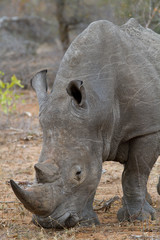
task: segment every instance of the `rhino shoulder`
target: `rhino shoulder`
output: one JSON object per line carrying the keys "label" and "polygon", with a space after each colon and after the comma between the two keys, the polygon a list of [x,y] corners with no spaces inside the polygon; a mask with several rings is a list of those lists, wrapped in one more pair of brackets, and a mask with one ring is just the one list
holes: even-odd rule
{"label": "rhino shoulder", "polygon": [[125,23],[125,24],[120,27],[120,29],[129,35],[132,39],[132,40],[138,44],[140,44],[140,41],[148,50],[148,48],[152,51],[159,51],[160,43],[160,35],[151,30],[152,29],[146,28],[140,25],[136,19],[132,18]]}

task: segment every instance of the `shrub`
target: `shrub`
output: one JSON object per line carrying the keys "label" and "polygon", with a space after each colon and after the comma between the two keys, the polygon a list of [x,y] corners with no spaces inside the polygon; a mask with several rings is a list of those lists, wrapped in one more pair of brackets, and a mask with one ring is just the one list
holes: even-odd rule
{"label": "shrub", "polygon": [[[14,87],[17,86],[21,88],[25,87],[22,85],[20,79],[19,81],[15,75],[14,74],[11,78],[11,81],[6,83],[2,80],[0,78],[0,103],[2,111],[6,114],[7,114],[16,110],[16,103],[18,99],[19,99],[21,95],[16,93],[14,90]],[[1,78],[5,75],[4,74],[1,70],[0,72],[0,76]]]}

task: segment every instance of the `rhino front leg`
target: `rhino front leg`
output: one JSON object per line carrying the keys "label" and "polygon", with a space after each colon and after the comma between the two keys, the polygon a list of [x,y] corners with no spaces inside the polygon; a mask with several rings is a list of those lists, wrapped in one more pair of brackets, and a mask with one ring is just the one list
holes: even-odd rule
{"label": "rhino front leg", "polygon": [[95,225],[99,225],[99,223],[100,225],[99,220],[96,213],[94,212],[93,207],[93,202],[95,194],[95,192],[88,200],[88,201],[84,209],[83,210],[82,214],[81,212],[82,218],[80,222],[80,225],[83,226]]}
{"label": "rhino front leg", "polygon": [[123,198],[123,206],[118,212],[117,216],[119,221],[127,220],[132,221],[136,219],[142,221],[151,217],[152,220],[155,219],[155,210],[151,206],[146,199],[147,181],[151,170],[154,164],[158,157],[159,153],[159,140],[160,136],[158,131],[158,133],[150,135],[144,135],[146,136],[136,138],[130,141],[129,146],[129,153],[127,162],[125,163],[124,170],[122,176]]}

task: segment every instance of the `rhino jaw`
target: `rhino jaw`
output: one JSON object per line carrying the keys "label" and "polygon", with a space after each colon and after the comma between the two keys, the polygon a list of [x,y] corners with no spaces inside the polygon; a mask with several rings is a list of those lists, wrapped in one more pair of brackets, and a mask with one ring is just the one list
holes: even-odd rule
{"label": "rhino jaw", "polygon": [[53,211],[55,207],[55,203],[53,199],[53,193],[52,188],[50,184],[41,184],[34,187],[30,187],[29,189],[25,190],[21,188],[12,180],[10,180],[10,182],[12,189],[17,197],[23,204],[26,209],[35,214],[41,216],[45,217],[50,215]]}

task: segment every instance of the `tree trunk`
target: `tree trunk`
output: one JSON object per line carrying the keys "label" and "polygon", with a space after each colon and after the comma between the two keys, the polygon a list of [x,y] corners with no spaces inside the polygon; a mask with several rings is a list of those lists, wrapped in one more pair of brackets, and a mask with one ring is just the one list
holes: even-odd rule
{"label": "tree trunk", "polygon": [[59,34],[63,49],[64,53],[67,50],[70,42],[69,37],[69,25],[66,19],[65,18],[64,14],[65,10],[65,2],[67,1],[63,0],[56,0],[56,8],[57,6],[56,14],[59,26]]}

